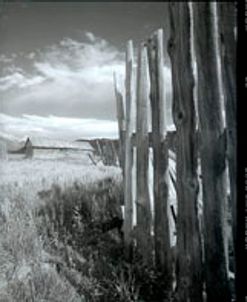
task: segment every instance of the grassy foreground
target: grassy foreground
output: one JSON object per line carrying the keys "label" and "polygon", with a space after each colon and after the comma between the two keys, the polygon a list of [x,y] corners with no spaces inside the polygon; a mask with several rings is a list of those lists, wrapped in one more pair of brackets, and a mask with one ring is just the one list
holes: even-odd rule
{"label": "grassy foreground", "polygon": [[[112,169],[107,170],[103,168],[94,175],[81,177],[81,173],[76,181],[58,182],[56,177],[43,180],[35,176],[35,169],[30,177],[26,170],[11,185],[5,181],[1,184],[0,225],[0,302],[43,301],[83,301],[108,301],[144,301],[167,301],[167,296],[165,288],[165,278],[159,275],[151,268],[142,266],[139,256],[135,253],[132,263],[126,262],[123,256],[122,211],[123,195],[121,174]],[[85,171],[91,170],[87,166]],[[60,170],[56,168],[61,176]]]}

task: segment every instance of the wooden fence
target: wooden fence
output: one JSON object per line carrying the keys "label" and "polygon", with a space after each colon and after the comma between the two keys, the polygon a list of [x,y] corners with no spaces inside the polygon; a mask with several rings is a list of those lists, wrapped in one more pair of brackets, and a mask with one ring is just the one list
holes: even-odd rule
{"label": "wooden fence", "polygon": [[[235,183],[236,163],[236,130],[235,47],[236,43],[234,34],[236,13],[234,3],[170,3],[169,7],[170,29],[170,39],[167,47],[170,58],[173,94],[172,109],[176,132],[169,133],[165,115],[167,101],[165,96],[163,34],[161,28],[139,47],[137,64],[134,59],[133,42],[129,41],[127,45],[126,60],[125,96],[121,93],[115,79],[115,89],[117,105],[121,153],[121,165],[123,169],[125,210],[124,229],[126,255],[129,259],[134,246],[139,251],[145,264],[156,265],[156,269],[164,273],[172,291],[172,278],[173,272],[170,221],[170,215],[176,220],[177,233],[176,254],[176,277],[177,285],[176,292],[178,301],[204,301],[203,294],[207,296],[207,301],[231,301],[229,284],[228,241],[226,234],[227,190],[228,177],[226,173],[227,167],[229,172],[230,194],[232,209],[236,208],[236,187]],[[169,203],[169,191],[172,182],[176,189],[177,215]],[[232,221],[234,243],[236,234],[236,212],[233,210]],[[170,173],[169,160],[176,160],[176,175]],[[153,173],[153,187],[150,193],[149,173]],[[150,167],[150,149],[152,149],[153,161]],[[199,212],[200,202],[203,203],[201,216]],[[171,150],[175,151],[175,157],[170,158]],[[153,213],[150,198],[154,200]],[[133,194],[133,184],[136,189],[136,195]],[[136,219],[136,227],[132,224]],[[135,175],[132,167],[136,169]]]}

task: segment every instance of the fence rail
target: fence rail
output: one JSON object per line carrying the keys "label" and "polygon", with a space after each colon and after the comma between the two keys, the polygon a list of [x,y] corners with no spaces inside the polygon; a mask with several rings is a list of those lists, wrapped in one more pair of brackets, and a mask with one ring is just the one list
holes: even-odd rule
{"label": "fence rail", "polygon": [[[233,4],[170,2],[168,6],[171,32],[167,47],[171,65],[172,89],[172,112],[176,130],[170,132],[166,123],[167,97],[164,75],[164,63],[163,32],[160,28],[148,39],[140,45],[135,66],[133,46],[132,40],[127,43],[126,64],[125,99],[114,80],[118,115],[121,164],[123,170],[125,203],[124,235],[126,247],[126,256],[130,258],[133,247],[141,254],[144,263],[153,265],[167,277],[168,287],[172,292],[172,277],[175,271],[172,265],[173,253],[171,238],[171,218],[175,222],[177,238],[176,245],[176,289],[178,301],[204,301],[203,296],[206,292],[207,301],[230,301],[228,239],[226,230],[227,202],[227,177],[226,170],[229,166],[230,194],[233,212],[232,219],[234,242],[236,225],[236,188],[235,184],[236,160],[236,152],[234,148],[236,141],[236,130],[235,109],[236,95],[234,79],[235,75],[235,8]],[[177,207],[170,203],[171,185],[176,191],[176,199]],[[153,175],[153,186],[151,191],[149,174]],[[176,172],[170,165],[171,160],[175,165]],[[134,231],[134,213],[137,224]],[[230,24],[226,22],[227,16],[231,18]],[[136,197],[132,192],[136,185]],[[150,165],[151,153],[154,158]],[[222,90],[225,95],[222,103]],[[136,153],[136,160],[132,157]]]}

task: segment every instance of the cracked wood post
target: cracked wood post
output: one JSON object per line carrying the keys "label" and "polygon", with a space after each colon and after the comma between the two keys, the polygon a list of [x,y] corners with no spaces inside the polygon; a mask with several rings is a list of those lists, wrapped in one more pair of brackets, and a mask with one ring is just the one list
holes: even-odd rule
{"label": "cracked wood post", "polygon": [[130,39],[127,44],[126,55],[126,80],[125,84],[126,92],[126,122],[125,141],[124,178],[124,203],[125,207],[124,228],[125,254],[126,258],[130,258],[132,249],[132,237],[133,217],[132,182],[132,176],[133,154],[133,150],[132,146],[131,139],[133,128],[133,118],[132,113],[134,102],[134,71],[133,66],[134,62],[133,43]]}
{"label": "cracked wood post", "polygon": [[114,72],[114,87],[116,100],[117,114],[118,123],[119,139],[119,147],[118,145],[119,150],[118,155],[119,153],[119,159],[120,165],[124,173],[124,149],[125,143],[124,145],[125,137],[125,118],[124,114],[123,97],[122,93],[119,90],[117,84],[116,74]]}
{"label": "cracked wood post", "polygon": [[148,121],[149,90],[148,87],[148,64],[147,51],[146,47],[142,44],[139,51],[137,75],[137,125],[136,129],[137,149],[137,199],[136,201],[137,205],[137,227],[138,231],[137,238],[137,245],[145,264],[152,264],[152,252],[151,229],[151,211],[149,191],[149,177],[148,173],[149,157],[149,144]]}
{"label": "cracked wood post", "polygon": [[165,114],[166,102],[165,104],[164,81],[164,76],[163,69],[164,65],[163,60],[163,31],[160,29],[148,40],[148,53],[150,74],[151,90],[150,95],[152,115],[153,150],[154,183],[154,232],[155,260],[157,269],[166,274],[168,282],[168,287],[171,288],[172,265],[171,258],[170,236],[168,214],[168,186],[169,182],[168,159],[168,149],[165,139],[166,133]]}
{"label": "cracked wood post", "polygon": [[178,284],[178,298],[180,302],[185,301],[198,302],[203,301],[202,294],[202,260],[201,237],[199,228],[198,205],[198,194],[199,186],[197,170],[198,153],[197,146],[195,100],[193,95],[194,81],[192,62],[191,41],[191,23],[189,6],[188,2],[183,2],[173,3],[169,4],[171,35],[168,50],[171,59],[173,92],[173,116],[177,131],[176,161],[177,191],[178,208],[177,213],[177,242],[178,256],[177,260]]}
{"label": "cracked wood post", "polygon": [[220,85],[218,73],[216,19],[216,3],[206,2],[192,3],[194,26],[195,50],[198,71],[198,104],[200,131],[200,149],[204,208],[203,213],[204,219],[205,271],[207,302],[219,301],[226,302],[231,301],[226,263],[227,263],[227,256],[224,248],[226,236],[225,223],[225,206],[227,202],[226,181],[226,144],[225,140],[222,107],[220,100]]}
{"label": "cracked wood post", "polygon": [[230,189],[230,195],[232,214],[234,248],[236,245],[236,212],[237,208],[236,195],[236,169],[236,154],[237,136],[236,129],[237,131],[236,116],[236,46],[236,40],[234,32],[236,29],[236,4],[233,2],[225,2],[223,3],[218,3],[219,28],[220,32],[220,40],[221,62],[223,81],[223,89],[224,93],[226,114],[227,134],[227,155],[229,167]]}

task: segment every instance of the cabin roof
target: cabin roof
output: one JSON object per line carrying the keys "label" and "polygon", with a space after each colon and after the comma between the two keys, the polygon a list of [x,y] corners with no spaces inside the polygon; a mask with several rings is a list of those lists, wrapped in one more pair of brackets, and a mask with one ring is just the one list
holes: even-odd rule
{"label": "cabin roof", "polygon": [[36,137],[30,137],[28,138],[27,139],[25,145],[30,141],[33,147],[41,148],[45,148],[49,149],[50,148],[55,149],[53,148],[62,149],[73,149],[82,150],[93,151],[94,149],[89,142],[80,142],[61,140],[57,140],[48,138]]}

